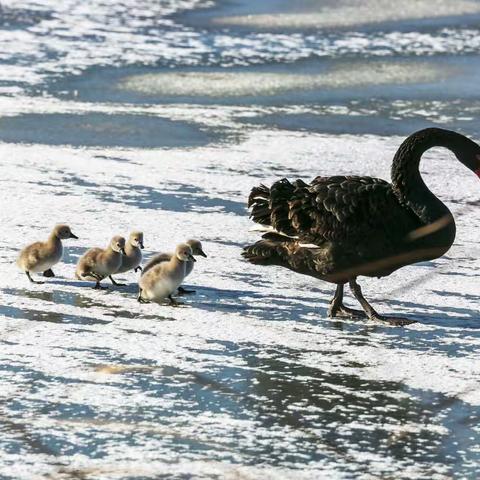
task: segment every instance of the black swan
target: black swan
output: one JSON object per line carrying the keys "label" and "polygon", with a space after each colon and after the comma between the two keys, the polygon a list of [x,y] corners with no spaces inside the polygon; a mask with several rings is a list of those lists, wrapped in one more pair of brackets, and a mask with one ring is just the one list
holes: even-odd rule
{"label": "black swan", "polygon": [[[299,273],[315,277],[336,284],[337,288],[328,311],[330,317],[363,318],[382,321],[395,325],[406,325],[415,321],[379,315],[365,298],[355,278],[361,275],[375,277],[386,276],[403,266],[440,257],[448,251],[454,241],[456,229],[453,217],[449,210],[426,186],[419,172],[419,165],[422,154],[431,147],[440,146],[450,149],[460,162],[480,177],[480,145],[460,134],[439,128],[428,128],[412,134],[400,146],[393,160],[391,172],[392,184],[377,178],[354,176],[316,177],[309,185],[301,180],[291,182],[284,178],[276,182],[269,188],[263,185],[252,189],[248,203],[254,221],[269,228],[260,241],[244,248],[243,256],[254,264],[283,266]],[[343,290],[348,282],[353,294],[364,310],[353,310],[343,305]]]}

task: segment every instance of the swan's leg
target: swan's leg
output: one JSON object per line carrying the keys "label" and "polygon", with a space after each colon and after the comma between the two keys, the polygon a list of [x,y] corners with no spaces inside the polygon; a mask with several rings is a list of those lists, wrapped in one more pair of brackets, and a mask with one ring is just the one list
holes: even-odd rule
{"label": "swan's leg", "polygon": [[139,271],[141,272],[143,270],[141,266],[137,266],[134,270],[135,274],[138,270]]}
{"label": "swan's leg", "polygon": [[45,277],[55,277],[55,275],[52,269],[49,269],[45,271],[44,270],[43,275]]}
{"label": "swan's leg", "polygon": [[113,277],[112,276],[111,274],[109,277],[109,278],[111,281],[113,285],[118,286],[126,286],[126,284],[120,283],[115,281]]}
{"label": "swan's leg", "polygon": [[178,290],[178,294],[181,295],[191,294],[195,294],[196,292],[197,291],[193,290],[186,289],[181,286],[179,286],[177,290]]}
{"label": "swan's leg", "polygon": [[100,280],[97,280],[97,281],[94,287],[92,288],[102,290],[107,290],[108,288],[106,285],[105,287],[100,285]]}
{"label": "swan's leg", "polygon": [[399,317],[390,317],[379,314],[368,302],[363,295],[361,289],[360,285],[356,282],[356,278],[349,281],[350,288],[355,297],[359,302],[370,320],[382,321],[396,326],[402,326],[414,323],[417,321]]}
{"label": "swan's leg", "polygon": [[363,311],[357,310],[352,309],[343,305],[344,284],[338,284],[333,298],[330,304],[328,311],[328,316],[331,318],[342,318],[361,319],[365,319],[366,315]]}
{"label": "swan's leg", "polygon": [[44,282],[39,281],[35,281],[31,276],[29,271],[27,271],[25,272],[30,282],[37,284],[43,284]]}

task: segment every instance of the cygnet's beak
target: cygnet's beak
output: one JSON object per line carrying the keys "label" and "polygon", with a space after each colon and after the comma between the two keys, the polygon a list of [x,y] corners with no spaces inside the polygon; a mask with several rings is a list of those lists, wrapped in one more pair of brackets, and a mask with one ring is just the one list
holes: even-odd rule
{"label": "cygnet's beak", "polygon": [[120,251],[125,257],[127,255],[126,252],[124,248],[121,248]]}
{"label": "cygnet's beak", "polygon": [[143,242],[139,242],[140,248],[143,249],[144,249],[144,245]]}
{"label": "cygnet's beak", "polygon": [[196,260],[191,253],[190,255],[189,253],[188,258],[189,260],[195,262],[196,262]]}
{"label": "cygnet's beak", "polygon": [[206,258],[207,258],[207,256],[203,250],[201,250],[197,253],[200,255]]}
{"label": "cygnet's beak", "polygon": [[68,238],[78,239],[78,237],[74,234],[71,232],[70,233],[70,237]]}

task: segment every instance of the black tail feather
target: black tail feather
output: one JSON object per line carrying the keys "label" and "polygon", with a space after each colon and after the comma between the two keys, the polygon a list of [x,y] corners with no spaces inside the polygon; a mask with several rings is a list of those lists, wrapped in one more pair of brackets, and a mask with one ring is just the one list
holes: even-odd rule
{"label": "black tail feather", "polygon": [[270,207],[270,189],[263,184],[253,188],[249,196],[248,201],[248,207],[252,209],[251,212],[251,218],[257,223],[264,225],[270,225],[270,216],[271,212]]}
{"label": "black tail feather", "polygon": [[262,185],[253,188],[248,199],[248,207],[251,208],[251,217],[255,222],[263,225],[272,226],[278,231],[282,232],[288,235],[295,235],[295,230],[293,229],[289,214],[289,204],[294,194],[296,186],[285,178],[276,182],[269,188],[262,184]]}
{"label": "black tail feather", "polygon": [[289,202],[291,199],[296,187],[285,178],[278,181],[273,184],[270,190],[271,225],[278,231],[290,235],[295,235],[295,231],[292,227],[291,221],[289,217]]}
{"label": "black tail feather", "polygon": [[251,263],[255,264],[266,265],[272,265],[279,264],[281,259],[279,255],[278,249],[278,244],[275,243],[269,240],[261,240],[250,246],[245,247],[242,253],[242,256]]}

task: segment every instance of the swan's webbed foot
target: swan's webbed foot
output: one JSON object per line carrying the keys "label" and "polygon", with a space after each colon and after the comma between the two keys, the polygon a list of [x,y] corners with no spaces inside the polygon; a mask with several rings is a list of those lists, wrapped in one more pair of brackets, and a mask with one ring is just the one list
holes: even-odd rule
{"label": "swan's webbed foot", "polygon": [[328,315],[331,318],[336,318],[359,319],[364,319],[368,318],[365,312],[347,307],[342,304],[342,305],[336,307],[335,309],[331,307],[329,308]]}
{"label": "swan's webbed foot", "polygon": [[398,317],[391,317],[382,315],[377,312],[368,302],[365,298],[362,293],[361,288],[358,284],[354,278],[348,282],[352,291],[352,292],[363,308],[369,320],[376,321],[380,321],[395,326],[403,326],[411,324],[417,322],[414,320]]}
{"label": "swan's webbed foot", "polygon": [[27,271],[25,272],[30,282],[36,284],[43,284],[46,282],[38,281],[34,280],[31,276],[29,271]]}
{"label": "swan's webbed foot", "polygon": [[409,319],[401,317],[391,317],[379,314],[375,312],[375,314],[368,318],[371,320],[379,321],[387,323],[394,326],[403,326],[415,323],[417,323],[417,321],[412,319]]}
{"label": "swan's webbed foot", "polygon": [[45,271],[44,270],[43,275],[45,277],[55,277],[55,275],[52,269],[49,269]]}
{"label": "swan's webbed foot", "polygon": [[126,284],[117,282],[115,280],[112,276],[111,274],[109,277],[109,278],[111,281],[113,285],[118,286],[126,286]]}
{"label": "swan's webbed foot", "polygon": [[194,294],[197,292],[194,290],[192,290],[186,289],[181,286],[177,289],[179,295],[183,295]]}

